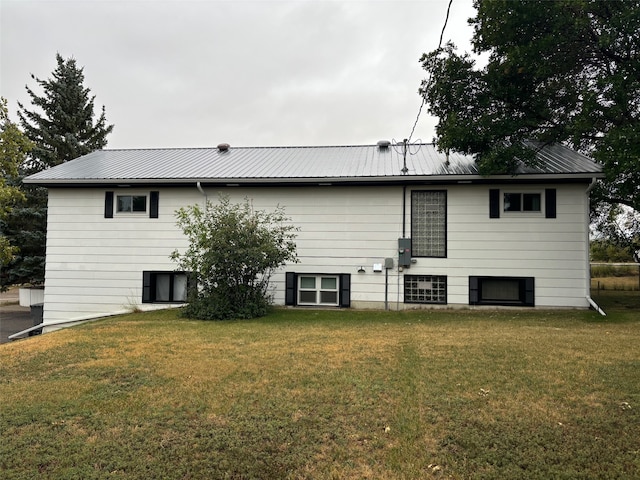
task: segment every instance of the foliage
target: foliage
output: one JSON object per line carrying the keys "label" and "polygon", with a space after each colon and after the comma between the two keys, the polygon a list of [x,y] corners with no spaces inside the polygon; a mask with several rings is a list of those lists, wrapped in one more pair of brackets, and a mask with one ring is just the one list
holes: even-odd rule
{"label": "foliage", "polygon": [[0,380],[3,405],[0,411],[0,467],[3,479],[146,479],[150,478],[305,479],[630,479],[640,477],[640,420],[639,311],[621,308],[604,317],[588,311],[494,310],[441,310],[394,312],[277,309],[267,318],[241,322],[194,322],[179,318],[175,311],[151,312],[112,318],[0,346]]}
{"label": "foliage", "polygon": [[627,246],[621,246],[618,244],[606,239],[598,239],[590,241],[590,253],[591,261],[598,262],[633,262],[633,251]]}
{"label": "foliage", "polygon": [[217,205],[208,201],[204,210],[197,205],[179,209],[176,213],[177,223],[189,241],[189,248],[183,253],[174,250],[172,257],[182,270],[190,272],[195,276],[198,287],[190,293],[189,304],[185,309],[185,314],[193,318],[210,319],[250,318],[266,315],[270,301],[268,289],[270,278],[274,270],[289,261],[296,262],[295,227],[291,226],[281,207],[272,212],[254,211],[248,200],[241,204],[231,204],[228,197],[221,196]]}
{"label": "foliage", "polygon": [[594,198],[613,204],[622,204],[640,212],[640,62],[640,1],[564,0],[529,0],[516,2],[508,0],[475,0],[476,16],[468,21],[474,28],[472,43],[475,54],[488,55],[487,65],[479,69],[469,53],[459,54],[453,44],[425,54],[421,60],[431,79],[423,82],[420,92],[425,96],[431,113],[440,118],[436,128],[438,148],[474,154],[482,174],[514,172],[519,160],[529,164],[534,161],[534,147],[526,141],[567,143],[576,149],[591,155],[604,166],[606,181],[594,189]]}
{"label": "foliage", "polygon": [[90,90],[83,85],[84,81],[83,69],[77,66],[75,59],[63,59],[61,55],[56,55],[57,66],[49,80],[43,80],[31,75],[44,92],[43,96],[38,96],[28,85],[26,89],[34,107],[38,107],[42,112],[28,110],[19,102],[19,115],[26,135],[34,142],[35,146],[25,167],[25,173],[34,173],[106,147],[107,141],[106,137],[113,129],[113,125],[107,125],[104,105],[98,119],[94,122],[94,96],[90,96]]}
{"label": "foliage", "polygon": [[20,251],[16,253],[12,261],[0,271],[0,277],[2,285],[30,284],[39,285],[44,283],[45,261],[46,227],[47,223],[47,189],[38,186],[21,184],[21,191],[25,193],[26,201],[14,207],[5,220],[0,224],[2,229],[13,244],[20,246]]}
{"label": "foliage", "polygon": [[99,117],[94,122],[94,96],[90,96],[89,89],[83,86],[84,78],[83,69],[78,67],[74,58],[65,60],[58,53],[56,57],[57,65],[50,79],[44,80],[31,76],[43,90],[43,95],[39,96],[29,86],[25,87],[35,108],[32,112],[20,103],[18,115],[31,148],[28,157],[22,160],[18,176],[12,181],[26,195],[26,202],[12,211],[4,220],[0,227],[12,244],[20,246],[20,251],[1,272],[2,284],[30,283],[37,284],[44,282],[46,234],[47,193],[45,188],[21,184],[24,176],[49,168],[106,146],[107,136],[113,129],[113,125],[107,125],[104,106]]}
{"label": "foliage", "polygon": [[603,238],[609,243],[614,245],[623,250],[628,250],[632,254],[634,250],[640,249],[640,212],[619,204],[601,204],[596,208],[592,209],[591,216],[591,220],[593,228],[598,235]]}
{"label": "foliage", "polygon": [[32,148],[32,144],[14,123],[9,120],[7,102],[5,98],[0,97],[0,266],[6,265],[13,260],[14,256],[19,250],[18,243],[13,242],[7,237],[3,222],[17,203],[24,201],[25,197],[18,187],[11,184],[11,180],[17,178],[19,168]]}

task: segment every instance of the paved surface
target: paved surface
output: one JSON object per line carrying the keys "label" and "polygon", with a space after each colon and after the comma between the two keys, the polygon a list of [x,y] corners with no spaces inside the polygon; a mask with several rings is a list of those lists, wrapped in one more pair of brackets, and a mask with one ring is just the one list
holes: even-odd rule
{"label": "paved surface", "polygon": [[30,313],[30,307],[19,307],[18,289],[10,289],[9,291],[0,293],[0,343],[4,343],[9,342],[8,336],[33,326],[33,322]]}

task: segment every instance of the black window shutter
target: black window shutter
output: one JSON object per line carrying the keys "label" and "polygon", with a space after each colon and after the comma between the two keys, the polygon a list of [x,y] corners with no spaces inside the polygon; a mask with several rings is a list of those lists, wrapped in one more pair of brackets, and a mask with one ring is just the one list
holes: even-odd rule
{"label": "black window shutter", "polygon": [[114,202],[114,192],[112,191],[106,191],[105,194],[105,199],[104,218],[113,218]]}
{"label": "black window shutter", "polygon": [[524,304],[527,306],[534,306],[534,277],[528,277],[523,280],[525,280],[525,295]]}
{"label": "black window shutter", "polygon": [[285,299],[285,305],[295,305],[296,291],[296,286],[295,288],[296,280],[296,274],[293,272],[286,272],[285,277],[286,288]]}
{"label": "black window shutter", "polygon": [[556,218],[557,213],[556,208],[556,189],[545,189],[545,214],[546,218]]}
{"label": "black window shutter", "polygon": [[478,277],[474,276],[469,276],[469,304],[475,305],[479,303],[479,281]]}
{"label": "black window shutter", "polygon": [[489,214],[490,218],[500,218],[500,189],[489,189],[489,200],[490,204],[489,209]]}
{"label": "black window shutter", "polygon": [[145,303],[152,303],[152,273],[149,271],[143,271],[143,279],[142,302]]}
{"label": "black window shutter", "polygon": [[185,272],[187,275],[187,301],[190,301],[196,298],[198,290],[197,288],[198,284],[198,278],[196,273],[192,272]]}
{"label": "black window shutter", "polygon": [[340,274],[340,307],[344,307],[346,308],[350,307],[350,274]]}
{"label": "black window shutter", "polygon": [[150,204],[149,217],[152,218],[158,218],[159,191],[151,191],[150,194]]}

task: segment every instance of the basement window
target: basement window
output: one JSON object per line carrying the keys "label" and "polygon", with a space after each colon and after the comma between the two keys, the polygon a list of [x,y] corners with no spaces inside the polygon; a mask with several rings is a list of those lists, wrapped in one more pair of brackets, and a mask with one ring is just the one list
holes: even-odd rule
{"label": "basement window", "polygon": [[329,306],[346,308],[350,306],[351,298],[351,278],[350,274],[324,274],[304,273],[286,272],[285,277],[285,304],[290,305],[313,306]]}
{"label": "basement window", "polygon": [[471,276],[469,279],[469,303],[472,305],[491,305],[514,306],[534,306],[535,302],[534,296],[535,296],[534,277],[489,277]]}
{"label": "basement window", "polygon": [[447,304],[447,276],[442,276],[404,275],[404,303]]}
{"label": "basement window", "polygon": [[339,276],[334,276],[318,275],[314,276],[306,275],[300,275],[298,278],[299,283],[298,290],[298,305],[315,305],[338,306],[339,298]]}
{"label": "basement window", "polygon": [[183,272],[143,271],[143,294],[142,303],[183,303],[187,301],[188,283],[188,274]]}

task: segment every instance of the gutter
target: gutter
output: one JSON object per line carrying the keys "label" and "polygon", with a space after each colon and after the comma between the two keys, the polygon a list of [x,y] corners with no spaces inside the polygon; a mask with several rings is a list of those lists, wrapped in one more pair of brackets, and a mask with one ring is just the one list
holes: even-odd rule
{"label": "gutter", "polygon": [[29,177],[24,179],[23,183],[53,188],[60,187],[110,187],[142,185],[173,186],[182,186],[193,185],[193,182],[214,186],[256,186],[289,185],[296,186],[313,184],[324,185],[328,184],[337,185],[396,185],[423,184],[427,185],[469,183],[475,184],[516,183],[521,184],[545,182],[560,183],[584,182],[596,178],[603,178],[602,173],[588,172],[583,173],[565,174],[560,173],[544,174],[496,175],[485,177],[476,174],[422,175],[410,175],[364,176],[360,177],[352,176],[337,177],[333,176],[321,177],[228,177],[206,178],[139,178],[117,179],[113,178],[93,179],[72,178],[68,179],[33,179]]}
{"label": "gutter", "polygon": [[[586,291],[587,293],[586,298],[591,307],[598,312],[601,316],[606,316],[606,313],[602,309],[590,296],[591,280],[590,265],[589,256],[587,253],[586,264],[586,269],[589,273],[587,280]],[[597,177],[593,177],[591,182],[587,188],[585,192],[586,197],[588,202],[590,193],[595,186],[597,181]],[[586,252],[589,252],[590,243],[589,240],[589,234],[587,231],[586,240]],[[589,214],[587,209],[586,220],[586,225],[589,225]]]}

